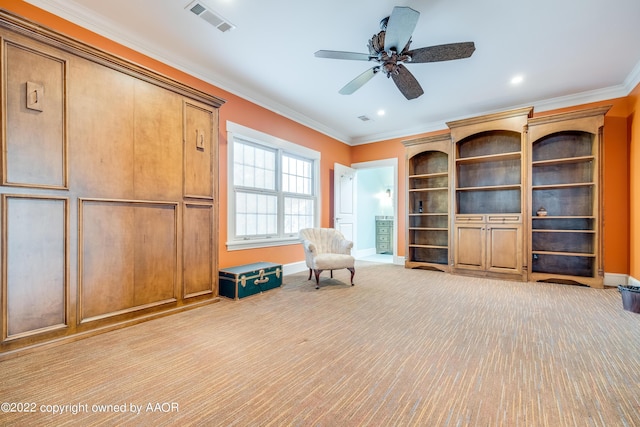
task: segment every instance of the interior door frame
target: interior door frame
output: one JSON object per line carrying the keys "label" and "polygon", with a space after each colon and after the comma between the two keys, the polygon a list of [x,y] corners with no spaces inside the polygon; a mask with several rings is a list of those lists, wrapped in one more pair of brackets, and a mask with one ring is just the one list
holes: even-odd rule
{"label": "interior door frame", "polygon": [[379,160],[354,163],[350,166],[357,171],[363,169],[372,169],[386,167],[393,167],[392,207],[393,205],[393,230],[392,234],[393,244],[393,264],[404,265],[404,257],[399,258],[398,255],[398,162],[398,158],[388,158]]}
{"label": "interior door frame", "polygon": [[[334,165],[334,183],[333,187],[334,197],[333,203],[334,207],[333,212],[333,227],[344,234],[345,237],[355,243],[357,239],[356,221],[357,215],[357,170],[349,166],[335,162]],[[349,208],[352,212],[345,212],[343,208],[342,197],[343,199],[343,191],[342,178],[349,177],[349,182],[351,197]],[[347,233],[343,227],[350,227],[351,233]]]}

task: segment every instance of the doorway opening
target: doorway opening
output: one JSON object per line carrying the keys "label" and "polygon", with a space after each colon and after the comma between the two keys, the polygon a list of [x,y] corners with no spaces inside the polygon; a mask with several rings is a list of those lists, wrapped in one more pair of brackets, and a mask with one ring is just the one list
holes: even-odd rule
{"label": "doorway opening", "polygon": [[398,159],[394,158],[352,164],[351,167],[356,170],[356,229],[354,247],[354,256],[359,260],[383,263],[403,263],[398,257],[397,243],[398,239],[397,215]]}

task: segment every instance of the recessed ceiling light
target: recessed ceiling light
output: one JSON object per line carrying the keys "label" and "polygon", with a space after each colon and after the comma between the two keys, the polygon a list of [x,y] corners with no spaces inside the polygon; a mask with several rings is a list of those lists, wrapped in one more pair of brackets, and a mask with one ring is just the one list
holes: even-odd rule
{"label": "recessed ceiling light", "polygon": [[516,85],[520,84],[524,81],[524,77],[521,75],[516,75],[511,79],[511,83],[512,85]]}
{"label": "recessed ceiling light", "polygon": [[385,111],[383,109],[379,109],[381,110],[378,110],[377,115],[379,116],[383,116],[385,115]]}

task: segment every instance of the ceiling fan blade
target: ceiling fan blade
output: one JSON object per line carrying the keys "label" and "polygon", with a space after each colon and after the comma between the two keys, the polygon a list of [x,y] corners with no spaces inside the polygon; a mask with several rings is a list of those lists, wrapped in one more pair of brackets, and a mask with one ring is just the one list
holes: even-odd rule
{"label": "ceiling fan blade", "polygon": [[338,92],[343,95],[349,95],[353,93],[361,87],[377,74],[380,70],[379,65],[368,70],[361,74],[346,85]]}
{"label": "ceiling fan blade", "polygon": [[420,85],[414,76],[410,73],[408,69],[401,64],[397,64],[397,73],[392,73],[390,74],[393,80],[400,91],[408,100],[414,99],[420,96],[424,93]]}
{"label": "ceiling fan blade", "polygon": [[384,43],[384,47],[386,51],[392,50],[400,53],[406,47],[417,24],[420,14],[419,12],[408,7],[401,7],[395,6],[387,22]]}
{"label": "ceiling fan blade", "polygon": [[411,58],[410,63],[421,63],[445,61],[461,59],[470,57],[475,50],[474,42],[464,42],[460,43],[452,43],[415,49],[406,52]]}
{"label": "ceiling fan blade", "polygon": [[372,59],[372,58],[369,54],[352,52],[335,51],[327,50],[318,50],[314,55],[319,58],[339,59],[346,60],[359,60],[368,61]]}

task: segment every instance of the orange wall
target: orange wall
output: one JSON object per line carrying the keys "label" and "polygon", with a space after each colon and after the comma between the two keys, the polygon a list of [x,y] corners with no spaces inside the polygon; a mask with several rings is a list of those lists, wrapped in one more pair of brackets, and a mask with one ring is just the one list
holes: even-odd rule
{"label": "orange wall", "polygon": [[628,120],[630,137],[629,159],[630,175],[629,185],[630,203],[630,245],[629,250],[630,260],[630,275],[640,281],[640,117],[640,85],[638,85],[630,95],[629,100],[630,115]]}
{"label": "orange wall", "polygon": [[[403,140],[440,133],[436,132],[352,147],[306,127],[160,62],[152,59],[19,0],[0,0],[0,8],[6,9],[86,43],[149,68],[188,85],[226,100],[220,111],[220,160],[219,175],[220,223],[219,266],[223,267],[257,261],[272,261],[285,264],[300,261],[304,258],[300,245],[254,250],[226,251],[227,150],[226,125],[227,120],[321,151],[321,226],[329,226],[332,206],[331,176],[334,162],[348,164],[395,157],[399,159],[398,176],[398,230],[405,230],[405,161]],[[569,110],[605,104],[615,104],[605,118],[605,264],[607,272],[629,274],[640,277],[640,238],[640,196],[634,196],[640,189],[640,124],[633,121],[634,112],[640,111],[640,91],[637,87],[631,97],[584,106],[575,106]],[[398,237],[398,255],[404,255],[405,236],[401,231]]]}

